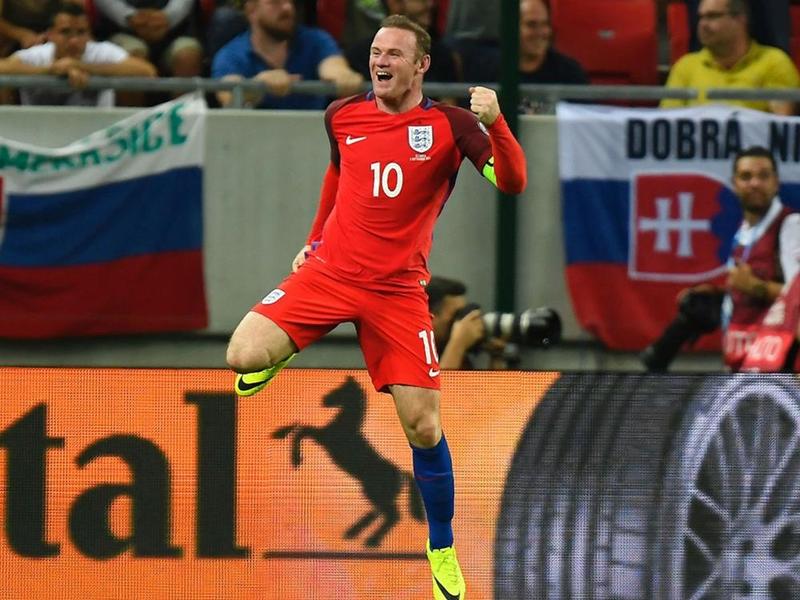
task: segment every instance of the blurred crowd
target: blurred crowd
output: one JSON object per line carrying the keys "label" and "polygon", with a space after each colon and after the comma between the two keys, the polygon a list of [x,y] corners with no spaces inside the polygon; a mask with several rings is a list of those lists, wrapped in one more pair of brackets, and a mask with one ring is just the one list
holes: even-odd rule
{"label": "blurred crowd", "polygon": [[[476,0],[4,0],[0,20],[0,75],[60,75],[69,81],[72,91],[2,90],[2,103],[96,105],[148,105],[165,100],[164,94],[83,90],[92,75],[135,77],[208,77],[229,80],[254,80],[263,84],[263,92],[247,94],[246,105],[259,108],[322,109],[332,98],[291,93],[294,82],[319,80],[332,83],[338,97],[360,91],[369,77],[368,63],[371,40],[385,16],[402,13],[426,28],[432,36],[432,66],[425,79],[429,82],[495,82],[500,79],[501,55],[500,33],[501,3]],[[702,88],[727,86],[768,88],[800,86],[800,77],[791,54],[798,43],[792,35],[791,22],[800,16],[789,0],[773,0],[749,3],[745,0],[601,0],[593,12],[578,0],[520,0],[518,62],[520,83],[557,84],[629,83]],[[758,109],[793,115],[795,107],[788,103],[740,102]],[[209,99],[222,107],[231,103],[233,94],[222,92]],[[547,110],[541,103],[523,99],[522,112]],[[664,101],[663,107],[680,105],[681,101]],[[671,51],[664,57],[665,35]]]}

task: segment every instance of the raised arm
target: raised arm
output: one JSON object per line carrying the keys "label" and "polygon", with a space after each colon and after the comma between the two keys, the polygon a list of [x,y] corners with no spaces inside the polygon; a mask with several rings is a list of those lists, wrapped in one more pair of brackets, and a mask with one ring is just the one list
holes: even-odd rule
{"label": "raised arm", "polygon": [[496,94],[492,89],[478,86],[470,88],[470,107],[487,129],[491,143],[492,155],[483,167],[482,174],[498,188],[503,192],[509,194],[519,194],[525,189],[527,182],[526,160],[523,150],[514,136],[500,110]]}

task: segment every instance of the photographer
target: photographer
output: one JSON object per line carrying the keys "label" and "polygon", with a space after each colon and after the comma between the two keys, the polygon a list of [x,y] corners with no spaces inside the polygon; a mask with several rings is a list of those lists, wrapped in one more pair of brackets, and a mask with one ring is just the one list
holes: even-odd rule
{"label": "photographer", "polygon": [[783,205],[778,197],[779,183],[777,165],[773,156],[766,148],[755,146],[739,151],[733,162],[732,185],[743,210],[743,220],[734,237],[729,262],[728,278],[724,289],[706,284],[689,289],[679,297],[680,314],[667,328],[660,338],[643,352],[642,360],[649,371],[664,371],[684,343],[713,330],[718,321],[723,329],[723,355],[726,365],[733,371],[738,371],[768,309],[781,292],[785,281],[791,281],[800,268],[800,215]]}
{"label": "photographer", "polygon": [[480,308],[468,304],[466,296],[466,286],[461,282],[441,277],[433,276],[426,287],[429,309],[432,315],[433,328],[436,345],[439,352],[439,364],[442,369],[463,369],[470,370],[476,368],[469,352],[474,348],[479,348],[489,355],[489,369],[502,370],[510,368],[505,353],[508,346],[504,340],[496,337],[486,338],[486,329]]}

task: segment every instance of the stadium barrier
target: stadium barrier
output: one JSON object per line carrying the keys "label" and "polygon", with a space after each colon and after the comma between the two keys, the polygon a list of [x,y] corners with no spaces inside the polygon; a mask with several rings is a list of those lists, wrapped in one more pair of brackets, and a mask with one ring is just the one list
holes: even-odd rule
{"label": "stadium barrier", "polygon": [[[259,396],[241,401],[231,393],[232,373],[221,370],[46,369],[0,368],[0,513],[0,567],[4,598],[259,598],[287,600],[313,597],[346,600],[387,597],[409,600],[430,597],[430,580],[422,548],[426,530],[410,470],[410,453],[389,397],[375,393],[364,371],[289,369]],[[797,495],[800,479],[800,389],[794,377],[734,376],[656,376],[613,374],[443,372],[443,420],[455,461],[457,546],[473,598],[564,600],[589,597],[655,600],[702,597],[705,590],[751,590],[756,597],[797,598],[799,539]]]}
{"label": "stadium barrier", "polygon": [[[669,88],[662,86],[623,85],[519,84],[520,96],[554,103],[560,100],[609,101],[655,101],[663,99],[693,99],[698,97],[698,90],[694,88]],[[232,103],[229,108],[247,108],[244,98],[247,92],[265,91],[264,84],[253,80],[229,81],[199,77],[187,78],[175,78],[105,77],[93,76],[87,82],[86,89],[107,89],[150,92],[185,92],[200,91],[206,93],[228,91],[232,93]],[[706,92],[708,100],[720,100],[763,99],[800,101],[800,89],[709,88]],[[60,90],[71,90],[66,78],[47,75],[0,75],[0,87],[17,88],[44,88]],[[464,98],[469,96],[469,88],[477,83],[445,82],[425,82],[425,93],[431,96]],[[336,96],[336,88],[332,83],[323,81],[297,81],[290,86],[292,93],[311,95]],[[500,85],[495,82],[484,82],[478,84],[500,89]],[[370,82],[365,82],[363,90],[371,89]]]}

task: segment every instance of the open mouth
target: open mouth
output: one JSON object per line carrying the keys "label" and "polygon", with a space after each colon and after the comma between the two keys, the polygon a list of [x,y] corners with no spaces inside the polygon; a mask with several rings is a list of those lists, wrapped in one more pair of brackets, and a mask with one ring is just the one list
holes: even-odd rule
{"label": "open mouth", "polygon": [[378,81],[388,81],[392,79],[392,75],[389,73],[385,71],[376,71],[376,77]]}

